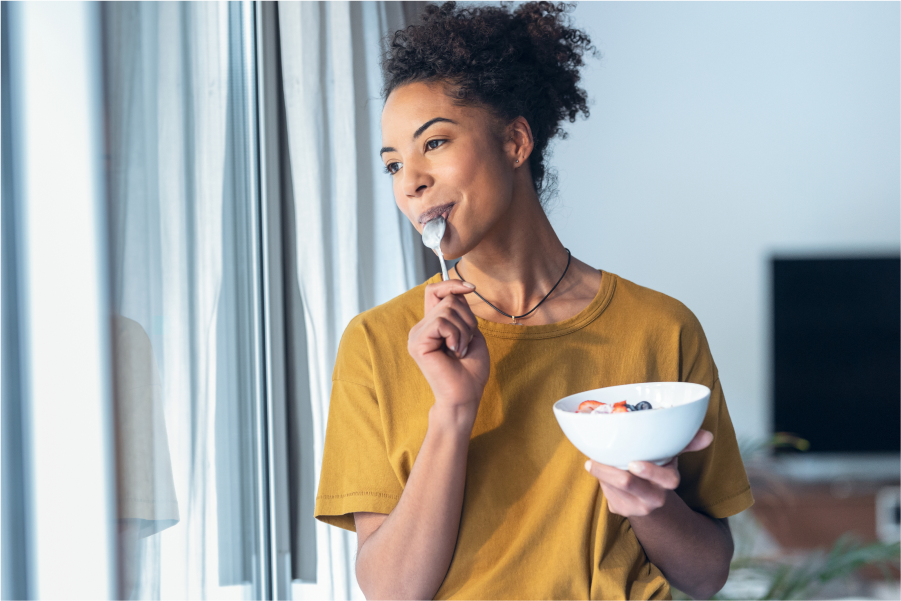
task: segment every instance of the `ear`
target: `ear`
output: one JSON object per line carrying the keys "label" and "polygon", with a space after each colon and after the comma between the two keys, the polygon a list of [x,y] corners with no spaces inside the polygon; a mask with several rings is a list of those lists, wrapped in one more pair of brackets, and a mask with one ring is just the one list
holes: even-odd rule
{"label": "ear", "polygon": [[528,164],[528,159],[534,148],[534,141],[529,123],[524,117],[518,116],[506,126],[505,147],[505,151],[513,167],[517,168]]}

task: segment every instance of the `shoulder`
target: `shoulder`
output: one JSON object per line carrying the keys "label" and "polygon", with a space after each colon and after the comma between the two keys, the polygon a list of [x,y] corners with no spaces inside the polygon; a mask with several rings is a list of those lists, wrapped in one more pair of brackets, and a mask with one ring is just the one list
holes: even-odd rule
{"label": "shoulder", "polygon": [[404,337],[411,327],[420,321],[424,314],[424,295],[426,286],[433,281],[431,279],[419,285],[382,304],[362,312],[351,320],[345,330],[344,337],[357,338],[371,334],[392,333],[398,330],[404,330]]}
{"label": "shoulder", "polygon": [[702,331],[700,323],[692,311],[680,301],[661,292],[637,284],[619,276],[609,274],[616,278],[616,287],[612,304],[616,305],[616,310],[625,313],[650,325],[662,328],[682,330],[693,330]]}
{"label": "shoulder", "polygon": [[377,357],[385,359],[384,353],[397,354],[401,349],[405,354],[408,334],[411,328],[424,317],[424,293],[426,285],[432,282],[434,277],[382,304],[363,312],[351,319],[344,331],[339,345],[334,375],[334,379],[348,379],[350,373],[360,375],[367,371],[371,374],[373,359]]}
{"label": "shoulder", "polygon": [[609,309],[616,320],[623,325],[625,330],[640,338],[649,345],[678,358],[680,380],[693,382],[697,378],[711,381],[717,377],[716,370],[705,333],[699,320],[689,308],[678,300],[658,291],[636,284],[617,275],[616,280],[616,289]]}

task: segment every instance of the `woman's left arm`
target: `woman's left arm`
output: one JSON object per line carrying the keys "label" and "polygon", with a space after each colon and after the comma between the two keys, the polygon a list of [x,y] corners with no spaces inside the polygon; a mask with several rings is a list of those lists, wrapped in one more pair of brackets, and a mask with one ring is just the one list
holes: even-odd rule
{"label": "woman's left arm", "polygon": [[[733,553],[733,539],[726,519],[716,519],[693,510],[674,492],[680,481],[678,457],[662,467],[648,462],[632,462],[628,471],[588,461],[585,468],[598,479],[608,504],[609,511],[629,518],[633,530],[651,562],[658,567],[673,586],[697,599],[707,599],[720,590],[726,582]],[[682,452],[700,451],[711,444],[714,435],[702,429]]]}

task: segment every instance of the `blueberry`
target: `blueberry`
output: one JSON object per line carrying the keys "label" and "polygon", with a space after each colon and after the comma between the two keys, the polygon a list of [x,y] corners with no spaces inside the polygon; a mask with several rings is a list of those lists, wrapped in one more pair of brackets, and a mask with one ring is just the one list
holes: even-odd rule
{"label": "blueberry", "polygon": [[637,410],[636,406],[628,404],[626,404],[626,407],[628,411],[632,412]]}
{"label": "blueberry", "polygon": [[647,401],[641,401],[635,406],[635,410],[646,410],[651,409],[653,408],[651,404]]}

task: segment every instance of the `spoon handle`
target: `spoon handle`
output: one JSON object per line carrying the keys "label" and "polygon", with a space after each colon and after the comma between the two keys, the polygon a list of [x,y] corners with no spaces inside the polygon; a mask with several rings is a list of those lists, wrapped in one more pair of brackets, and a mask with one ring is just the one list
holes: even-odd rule
{"label": "spoon handle", "polygon": [[447,269],[443,255],[443,253],[438,253],[441,265],[443,281],[448,281],[449,277]]}

